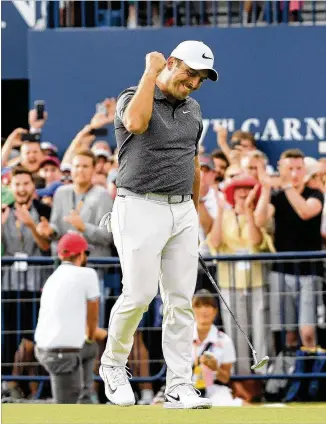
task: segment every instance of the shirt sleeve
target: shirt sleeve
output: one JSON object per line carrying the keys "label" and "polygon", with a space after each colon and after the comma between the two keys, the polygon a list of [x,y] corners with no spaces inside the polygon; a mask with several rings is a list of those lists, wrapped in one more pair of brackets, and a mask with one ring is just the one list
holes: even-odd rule
{"label": "shirt sleeve", "polygon": [[125,111],[125,110],[132,98],[135,93],[135,90],[127,89],[129,90],[127,90],[121,94],[117,102],[116,109],[116,115],[120,120],[121,122],[123,119],[123,115]]}
{"label": "shirt sleeve", "polygon": [[323,206],[322,222],[321,226],[321,230],[323,234],[326,234],[326,198]]}
{"label": "shirt sleeve", "polygon": [[108,233],[107,228],[101,228],[98,226],[102,217],[108,212],[112,211],[113,202],[108,193],[104,189],[98,192],[98,199],[96,211],[95,222],[93,223],[85,223],[85,228],[84,235],[91,244],[97,245],[108,246],[113,240],[112,233]]}
{"label": "shirt sleeve", "polygon": [[225,335],[224,344],[224,351],[222,363],[235,363],[236,361],[236,356],[234,344],[232,340],[229,336]]}
{"label": "shirt sleeve", "polygon": [[324,194],[319,190],[314,190],[309,194],[308,198],[314,198],[318,199],[321,203],[323,206],[324,204]]}
{"label": "shirt sleeve", "polygon": [[53,229],[57,235],[57,237],[61,237],[64,234],[61,229],[61,225],[63,214],[61,210],[62,201],[63,201],[61,192],[60,188],[59,188],[54,195],[52,205],[52,207],[50,219],[50,224]]}
{"label": "shirt sleeve", "polygon": [[89,275],[87,275],[86,282],[86,296],[87,300],[96,300],[100,295],[100,289],[98,276],[95,270],[90,268],[87,270],[89,271]]}
{"label": "shirt sleeve", "polygon": [[200,122],[200,126],[197,136],[196,143],[195,156],[197,156],[198,155],[199,147],[198,145],[201,138],[201,137],[203,130],[203,125],[201,120]]}

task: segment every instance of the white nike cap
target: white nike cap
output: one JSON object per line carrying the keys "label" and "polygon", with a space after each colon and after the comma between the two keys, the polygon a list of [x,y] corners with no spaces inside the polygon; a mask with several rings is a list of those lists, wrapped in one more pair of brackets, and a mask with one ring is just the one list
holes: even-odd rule
{"label": "white nike cap", "polygon": [[218,77],[217,71],[213,68],[214,64],[214,56],[212,51],[207,45],[200,41],[189,40],[180,43],[172,52],[170,55],[171,56],[181,60],[188,66],[193,69],[198,70],[209,70],[208,78],[213,81],[217,81]]}

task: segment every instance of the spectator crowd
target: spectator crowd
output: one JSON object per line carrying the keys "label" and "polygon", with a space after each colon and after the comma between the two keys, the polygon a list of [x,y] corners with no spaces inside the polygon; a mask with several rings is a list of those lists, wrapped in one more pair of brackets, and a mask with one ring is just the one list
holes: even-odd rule
{"label": "spectator crowd", "polygon": [[[325,264],[322,260],[310,261],[287,260],[268,262],[247,259],[248,255],[263,253],[320,251],[326,244],[326,158],[317,159],[305,156],[301,150],[291,149],[282,153],[276,170],[269,164],[267,156],[257,148],[256,141],[252,133],[239,130],[230,135],[224,127],[215,127],[218,148],[211,153],[200,152],[201,185],[198,211],[200,227],[200,253],[207,258],[225,254],[239,257],[238,261],[210,261],[222,293],[262,356],[277,356],[285,346],[294,348],[301,345],[311,349],[321,344],[325,348]],[[34,334],[42,288],[52,271],[52,267],[27,265],[26,258],[57,256],[57,241],[68,232],[80,232],[92,248],[89,257],[104,258],[117,256],[111,233],[98,226],[102,216],[111,211],[116,194],[118,155],[113,141],[109,143],[96,136],[98,130],[114,122],[116,101],[112,98],[103,101],[101,110],[76,135],[60,160],[57,147],[53,142],[41,141],[42,130],[50,116],[45,112],[40,120],[35,109],[29,112],[29,130],[17,128],[2,142],[2,212],[1,216],[2,230],[1,255],[18,258],[11,266],[2,266],[2,281],[4,349],[3,373],[17,375],[28,374],[32,376],[38,372],[34,355]],[[216,404],[246,405],[261,388],[239,383],[233,384],[233,395],[228,386],[231,374],[249,374],[251,362],[247,344],[237,329],[224,305],[220,306],[205,275],[199,268],[197,290],[193,305],[197,322],[193,354],[195,386],[209,394]],[[161,354],[150,340],[156,340],[157,333],[143,330],[148,327],[161,328],[161,302],[158,295],[139,327],[130,360],[133,375],[147,376],[153,371],[152,360],[160,365]],[[95,337],[100,352],[104,350],[109,312],[121,288],[121,273],[111,267],[97,269],[101,288],[103,313]],[[143,383],[137,387],[140,405],[162,401],[162,393],[154,383]],[[12,397],[23,397],[19,382],[11,382],[6,386]],[[38,383],[31,381],[24,392],[33,398],[37,396]],[[92,401],[97,402],[98,386],[95,382]]]}

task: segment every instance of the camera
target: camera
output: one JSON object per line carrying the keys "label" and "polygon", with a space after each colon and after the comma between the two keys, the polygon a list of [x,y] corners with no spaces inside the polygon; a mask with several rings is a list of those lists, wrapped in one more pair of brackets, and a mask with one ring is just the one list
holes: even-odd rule
{"label": "camera", "polygon": [[97,129],[92,129],[89,134],[91,135],[95,135],[97,137],[104,137],[108,135],[108,131],[107,128],[101,128]]}
{"label": "camera", "polygon": [[39,133],[28,133],[26,134],[22,134],[21,139],[21,141],[32,142],[40,142],[41,140],[41,134]]}

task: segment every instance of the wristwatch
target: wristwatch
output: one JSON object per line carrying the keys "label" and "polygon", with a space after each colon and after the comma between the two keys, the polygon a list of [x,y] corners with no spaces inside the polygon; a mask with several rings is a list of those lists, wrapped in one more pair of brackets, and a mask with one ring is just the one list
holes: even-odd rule
{"label": "wristwatch", "polygon": [[283,187],[282,187],[284,191],[286,191],[294,187],[293,186],[290,182],[289,184],[287,184]]}

